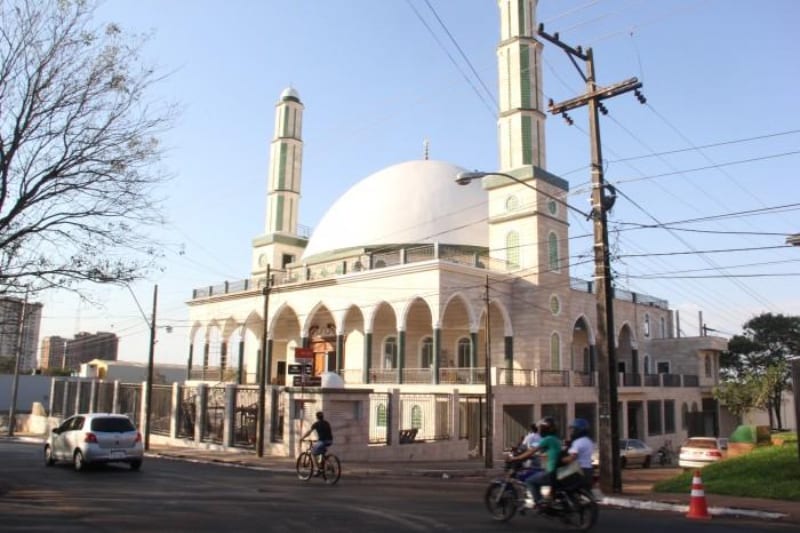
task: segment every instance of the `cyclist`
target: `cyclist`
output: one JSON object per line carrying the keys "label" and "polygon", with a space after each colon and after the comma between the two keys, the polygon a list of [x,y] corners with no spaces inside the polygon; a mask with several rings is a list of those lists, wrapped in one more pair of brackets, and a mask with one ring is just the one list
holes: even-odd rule
{"label": "cyclist", "polygon": [[576,461],[583,472],[585,481],[588,487],[591,487],[593,477],[592,456],[594,448],[594,444],[589,435],[589,430],[590,426],[587,420],[580,418],[576,418],[570,425],[571,431],[570,440],[571,442],[567,454],[561,461],[566,464]]}
{"label": "cyclist", "polygon": [[312,432],[316,432],[318,441],[314,443],[311,449],[311,453],[317,468],[317,475],[319,475],[319,456],[323,455],[333,443],[333,434],[329,422],[324,419],[324,415],[321,410],[316,413],[316,420],[305,434],[301,437],[301,441],[306,439]]}

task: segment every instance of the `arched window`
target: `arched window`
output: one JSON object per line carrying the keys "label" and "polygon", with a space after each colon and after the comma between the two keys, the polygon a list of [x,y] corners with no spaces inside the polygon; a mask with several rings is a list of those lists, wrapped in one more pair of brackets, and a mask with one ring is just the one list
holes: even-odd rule
{"label": "arched window", "polygon": [[421,368],[430,368],[433,364],[433,339],[430,337],[423,338],[421,343],[420,360],[420,364]]}
{"label": "arched window", "polygon": [[385,404],[380,404],[377,406],[376,421],[376,427],[387,427],[387,413]]}
{"label": "arched window", "polygon": [[457,366],[461,368],[469,368],[472,366],[470,345],[471,346],[470,340],[467,338],[459,339],[457,347],[457,358],[458,356]]}
{"label": "arched window", "polygon": [[649,356],[650,355],[645,355],[643,359],[643,368],[644,374],[650,374],[652,373],[651,368],[651,360]]}
{"label": "arched window", "polygon": [[661,338],[667,338],[666,323],[665,317],[661,317],[660,320]]}
{"label": "arched window", "polygon": [[551,369],[556,370],[561,370],[560,343],[560,338],[557,332],[551,335],[550,349],[551,359]]}
{"label": "arched window", "polygon": [[511,195],[506,199],[505,206],[507,212],[511,212],[517,210],[519,207],[519,200],[516,195]]}
{"label": "arched window", "polygon": [[590,358],[590,350],[588,346],[583,349],[583,371],[588,372],[593,371],[592,364]]}
{"label": "arched window", "polygon": [[649,338],[650,334],[650,317],[647,313],[644,318],[644,336]]}
{"label": "arched window", "polygon": [[422,428],[423,417],[422,412],[422,408],[418,405],[414,405],[411,410],[411,429],[418,429]]}
{"label": "arched window", "polygon": [[560,268],[560,263],[558,245],[558,239],[555,233],[551,232],[548,237],[548,246],[549,268],[552,271],[558,271]]}
{"label": "arched window", "polygon": [[707,354],[706,356],[705,354],[705,376],[707,377],[711,377],[712,375],[712,356]]}
{"label": "arched window", "polygon": [[397,341],[396,337],[392,336],[385,339],[383,349],[383,369],[392,369],[397,367]]}
{"label": "arched window", "polygon": [[506,245],[507,269],[515,269],[519,268],[520,264],[519,239],[519,234],[515,231],[510,231],[506,236]]}

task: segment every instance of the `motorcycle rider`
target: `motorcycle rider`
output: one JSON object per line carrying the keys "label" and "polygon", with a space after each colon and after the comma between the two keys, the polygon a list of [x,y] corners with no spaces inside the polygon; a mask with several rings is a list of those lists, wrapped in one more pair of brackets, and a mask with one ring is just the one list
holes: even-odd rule
{"label": "motorcycle rider", "polygon": [[562,448],[562,441],[558,438],[555,420],[551,417],[545,417],[538,422],[538,428],[541,439],[537,447],[527,449],[522,453],[510,459],[516,461],[521,461],[538,454],[544,453],[547,457],[546,466],[544,470],[537,472],[525,480],[526,485],[533,496],[534,505],[542,506],[544,502],[541,492],[541,486],[548,485],[552,488],[555,484],[555,472],[559,465]]}
{"label": "motorcycle rider", "polygon": [[588,421],[581,418],[576,418],[570,425],[571,432],[570,437],[570,445],[566,456],[562,460],[563,464],[568,464],[576,460],[583,472],[587,488],[591,488],[593,476],[592,455],[594,448],[594,444],[589,435],[590,426]]}

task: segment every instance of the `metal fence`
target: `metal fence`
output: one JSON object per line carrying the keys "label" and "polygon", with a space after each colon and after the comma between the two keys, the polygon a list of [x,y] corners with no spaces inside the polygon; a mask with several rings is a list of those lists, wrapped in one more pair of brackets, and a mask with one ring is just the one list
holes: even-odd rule
{"label": "metal fence", "polygon": [[110,413],[114,411],[114,382],[104,382],[102,381],[97,383],[96,394],[96,412],[105,412]]}
{"label": "metal fence", "polygon": [[258,408],[258,397],[259,389],[256,387],[237,387],[235,397],[233,429],[233,446],[242,447],[254,447],[256,443],[257,420]]}
{"label": "metal fence", "polygon": [[177,427],[177,436],[183,438],[194,438],[195,432],[196,416],[197,392],[195,387],[180,386],[178,394],[179,402],[178,406]]}
{"label": "metal fence", "polygon": [[470,456],[478,456],[481,452],[481,438],[484,433],[485,415],[485,404],[483,396],[460,396],[459,401],[459,439],[463,439],[468,440],[468,448]]}
{"label": "metal fence", "polygon": [[171,418],[172,410],[172,392],[173,388],[171,385],[153,384],[151,392],[150,432],[154,434],[166,435],[170,435]]}
{"label": "metal fence", "polygon": [[142,388],[141,384],[132,384],[120,383],[119,388],[119,412],[126,415],[132,420],[134,424],[138,426],[140,422],[141,406],[141,396]]}
{"label": "metal fence", "polygon": [[452,432],[451,413],[452,397],[448,394],[400,394],[400,420],[401,442],[402,444],[404,433],[407,440],[413,441],[426,440],[442,440],[449,439]]}
{"label": "metal fence", "polygon": [[64,397],[66,392],[67,382],[65,381],[58,380],[53,382],[53,387],[52,409],[50,415],[56,417],[64,416]]}
{"label": "metal fence", "polygon": [[369,415],[370,421],[369,428],[370,426],[369,444],[388,444],[388,428],[390,427],[391,407],[391,396],[387,393],[370,393],[370,398]]}
{"label": "metal fence", "polygon": [[225,387],[208,387],[208,393],[204,407],[205,411],[205,424],[202,431],[201,440],[205,442],[223,443],[223,439],[225,407]]}

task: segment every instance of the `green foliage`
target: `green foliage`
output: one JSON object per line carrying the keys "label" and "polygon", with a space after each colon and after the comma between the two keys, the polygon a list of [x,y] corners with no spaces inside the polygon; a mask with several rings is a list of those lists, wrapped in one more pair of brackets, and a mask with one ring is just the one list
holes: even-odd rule
{"label": "green foliage", "polygon": [[749,408],[768,408],[772,420],[773,410],[779,428],[782,422],[779,409],[781,394],[789,388],[791,375],[788,357],[800,353],[800,316],[788,316],[780,314],[764,313],[749,320],[743,327],[743,334],[735,336],[729,341],[728,351],[722,354],[720,359],[722,383],[715,391],[715,397],[725,404],[737,417]]}
{"label": "green foliage", "polygon": [[[797,447],[793,445],[785,446],[766,446],[757,448],[748,454],[724,460],[701,469],[705,493],[712,494],[797,501],[800,501],[800,464]],[[693,469],[670,479],[657,483],[654,487],[655,492],[688,493],[691,489]]]}

